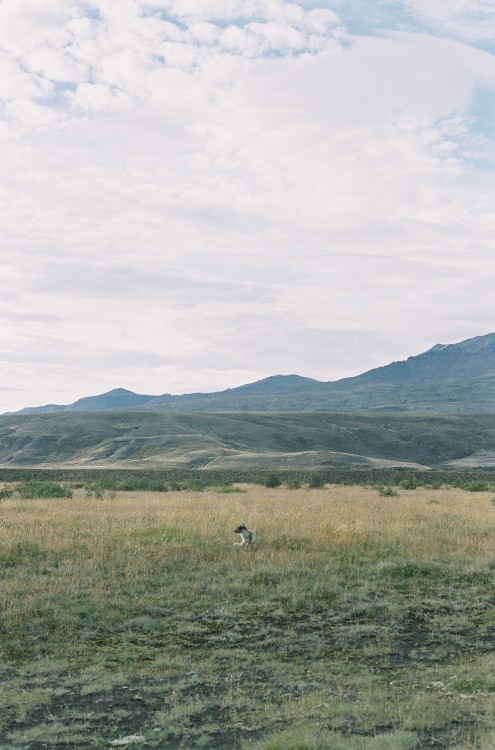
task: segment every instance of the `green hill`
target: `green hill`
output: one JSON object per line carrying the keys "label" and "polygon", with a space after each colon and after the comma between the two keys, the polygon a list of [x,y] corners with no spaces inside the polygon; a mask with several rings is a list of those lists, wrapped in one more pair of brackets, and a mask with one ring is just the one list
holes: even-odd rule
{"label": "green hill", "polygon": [[350,465],[358,467],[420,466],[425,467],[457,466],[462,467],[495,466],[495,415],[359,415],[332,413],[288,413],[172,414],[136,411],[105,411],[0,416],[0,467],[169,468],[219,469],[226,468],[328,468]]}

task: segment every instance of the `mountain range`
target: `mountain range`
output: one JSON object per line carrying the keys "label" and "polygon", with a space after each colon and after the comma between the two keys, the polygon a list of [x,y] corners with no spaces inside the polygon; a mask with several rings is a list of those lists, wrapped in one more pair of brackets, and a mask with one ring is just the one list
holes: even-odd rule
{"label": "mountain range", "polygon": [[368,371],[360,375],[335,381],[325,382],[297,375],[276,375],[242,386],[212,393],[146,395],[119,388],[103,394],[82,398],[69,405],[48,405],[23,409],[16,414],[37,414],[59,412],[90,412],[116,410],[132,410],[174,413],[259,412],[353,412],[396,413],[400,412],[421,413],[495,413],[495,332],[453,344],[437,344],[424,353]]}

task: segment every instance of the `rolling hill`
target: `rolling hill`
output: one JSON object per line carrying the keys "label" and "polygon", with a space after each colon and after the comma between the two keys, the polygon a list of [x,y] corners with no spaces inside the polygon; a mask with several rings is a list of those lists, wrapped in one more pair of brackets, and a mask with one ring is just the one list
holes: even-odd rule
{"label": "rolling hill", "polygon": [[177,468],[203,470],[242,469],[295,469],[352,467],[359,468],[383,468],[405,466],[412,468],[454,467],[459,468],[495,467],[495,417],[491,415],[421,415],[294,413],[171,414],[128,410],[124,411],[80,412],[0,416],[0,466],[14,468]]}
{"label": "rolling hill", "polygon": [[157,396],[139,394],[120,388],[101,395],[83,398],[70,405],[50,405],[27,408],[17,413],[34,414],[39,413],[136,409],[155,412],[184,413],[229,412],[253,411],[257,412],[314,411],[342,412],[495,413],[495,332],[455,344],[445,345],[438,344],[421,354],[371,370],[360,375],[331,382],[324,382],[297,375],[277,375],[249,384],[215,393],[198,393],[178,395],[165,394]]}
{"label": "rolling hill", "polygon": [[408,467],[413,468],[495,468],[495,333],[454,344],[436,346],[419,355],[334,382],[323,382],[297,375],[279,375],[217,393],[151,396],[119,388],[100,395],[83,398],[70,405],[50,405],[23,410],[15,414],[0,416],[0,467],[77,468],[177,468],[203,470],[247,469],[368,468]]}

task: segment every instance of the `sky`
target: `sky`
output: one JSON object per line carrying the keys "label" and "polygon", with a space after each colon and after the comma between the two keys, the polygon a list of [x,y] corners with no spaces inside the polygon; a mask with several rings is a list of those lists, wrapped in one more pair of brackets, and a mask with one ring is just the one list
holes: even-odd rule
{"label": "sky", "polygon": [[64,403],[119,387],[150,394],[221,390],[277,374],[298,374],[329,382],[420,353],[438,343],[447,344],[495,331],[495,0],[5,0],[0,0],[0,413],[47,403]]}

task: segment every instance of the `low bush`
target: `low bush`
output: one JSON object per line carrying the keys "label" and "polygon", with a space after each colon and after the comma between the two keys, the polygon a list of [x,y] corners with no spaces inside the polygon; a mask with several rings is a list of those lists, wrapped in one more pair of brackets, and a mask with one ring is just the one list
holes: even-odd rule
{"label": "low bush", "polygon": [[217,487],[216,490],[219,493],[229,494],[232,493],[244,493],[247,491],[239,487],[237,487],[231,484],[222,484]]}
{"label": "low bush", "polygon": [[184,484],[183,489],[195,492],[199,492],[203,491],[207,487],[207,483],[200,479],[194,479]]}
{"label": "low bush", "polygon": [[301,488],[302,484],[298,479],[292,478],[290,479],[289,479],[285,482],[285,486],[289,489],[293,489],[293,490]]}
{"label": "low bush", "polygon": [[115,489],[121,491],[134,491],[168,492],[169,487],[165,481],[158,479],[152,479],[144,477],[130,477],[125,479],[120,480],[115,483]]}
{"label": "low bush", "polygon": [[105,491],[105,487],[100,483],[94,482],[86,484],[85,489],[87,498],[95,497],[97,499],[103,499]]}
{"label": "low bush", "polygon": [[280,486],[281,484],[281,480],[278,474],[272,472],[267,475],[264,481],[264,486],[268,488],[275,488]]}
{"label": "low bush", "polygon": [[320,489],[324,488],[325,484],[324,479],[319,475],[314,474],[316,475],[311,476],[308,483],[308,487],[312,489]]}
{"label": "low bush", "polygon": [[398,483],[401,488],[408,490],[416,490],[419,485],[418,481],[413,477],[406,477],[401,480]]}
{"label": "low bush", "polygon": [[379,487],[378,490],[379,495],[383,497],[397,497],[399,496],[398,492],[392,487],[388,486],[386,487]]}
{"label": "low bush", "polygon": [[480,480],[472,480],[474,481],[469,481],[463,484],[460,488],[470,492],[485,492],[490,490],[490,486],[487,482]]}
{"label": "low bush", "polygon": [[16,485],[15,489],[22,499],[49,498],[72,498],[73,494],[72,489],[64,486],[56,482],[48,481],[40,481],[30,480]]}

